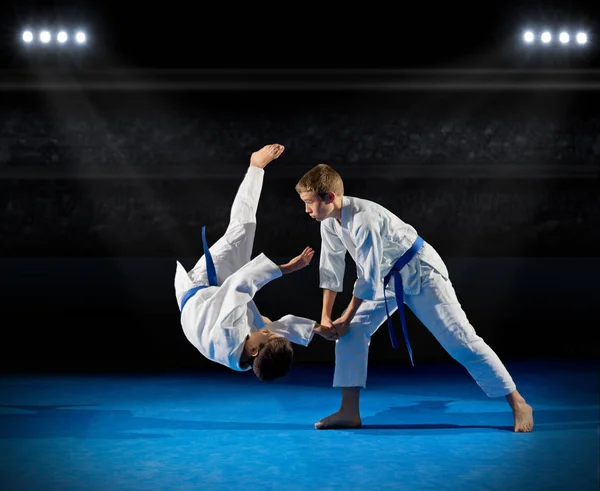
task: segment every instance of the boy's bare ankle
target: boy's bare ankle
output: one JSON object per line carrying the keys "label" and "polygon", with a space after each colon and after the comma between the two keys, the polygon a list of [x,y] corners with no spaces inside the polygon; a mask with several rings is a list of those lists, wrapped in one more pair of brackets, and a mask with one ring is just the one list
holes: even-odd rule
{"label": "boy's bare ankle", "polygon": [[515,389],[515,390],[506,396],[506,399],[510,406],[513,408],[518,405],[527,404],[526,401],[520,393]]}

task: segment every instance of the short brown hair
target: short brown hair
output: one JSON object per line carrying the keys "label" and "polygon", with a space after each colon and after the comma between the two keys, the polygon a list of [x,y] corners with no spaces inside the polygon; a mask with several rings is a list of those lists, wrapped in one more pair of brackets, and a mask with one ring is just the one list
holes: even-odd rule
{"label": "short brown hair", "polygon": [[290,370],[293,360],[293,348],[290,341],[281,337],[277,337],[266,342],[255,358],[252,365],[254,373],[260,381],[272,381],[276,379],[287,375]]}
{"label": "short brown hair", "polygon": [[297,183],[295,188],[298,194],[305,192],[313,192],[322,198],[326,193],[333,192],[341,197],[344,193],[344,185],[341,177],[331,166],[324,164],[319,164],[311,169],[306,173],[302,177]]}

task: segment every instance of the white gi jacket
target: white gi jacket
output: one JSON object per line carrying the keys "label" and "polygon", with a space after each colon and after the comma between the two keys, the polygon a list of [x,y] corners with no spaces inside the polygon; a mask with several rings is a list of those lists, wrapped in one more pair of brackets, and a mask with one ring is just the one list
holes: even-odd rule
{"label": "white gi jacket", "polygon": [[[365,300],[375,300],[383,296],[383,280],[397,260],[412,246],[418,235],[413,227],[382,206],[369,200],[347,196],[342,196],[341,224],[334,218],[322,220],[320,230],[322,239],[319,270],[320,276],[320,287],[338,292],[342,292],[345,267],[345,255],[347,250],[356,263],[357,277],[353,291],[355,297]],[[447,278],[448,274],[447,268],[439,256],[426,242],[423,247],[417,254],[400,272],[405,294],[418,295],[421,289],[421,262],[431,265]],[[389,282],[388,289],[393,291],[393,282]]]}

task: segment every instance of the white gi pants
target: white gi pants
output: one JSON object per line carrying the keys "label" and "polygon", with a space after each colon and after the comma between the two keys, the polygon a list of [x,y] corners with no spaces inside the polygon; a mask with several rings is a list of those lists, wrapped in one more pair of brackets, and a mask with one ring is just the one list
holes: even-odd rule
{"label": "white gi pants", "polygon": [[[250,261],[252,253],[257,223],[256,214],[262,189],[264,174],[264,169],[253,167],[249,167],[237,192],[232,205],[230,215],[230,221],[224,235],[209,248],[217,273],[217,279],[219,286],[228,277]],[[203,255],[189,273],[193,282],[197,281],[206,276],[206,263]],[[210,230],[208,230],[207,238],[210,243]]]}
{"label": "white gi pants", "polygon": [[[429,330],[451,356],[465,367],[487,396],[492,397],[504,396],[515,390],[516,386],[507,370],[497,355],[475,332],[459,302],[451,281],[430,265],[422,261],[421,266],[421,292],[416,295],[404,295],[405,302],[417,317]],[[383,296],[375,301],[363,301],[352,321],[347,335],[337,340],[335,352],[336,360],[333,387],[366,387],[368,352],[371,335],[383,324],[388,322]],[[397,310],[397,302],[392,288],[388,287],[386,294],[390,315]],[[403,337],[399,334],[398,339],[402,343]],[[421,260],[417,256],[413,260]]]}

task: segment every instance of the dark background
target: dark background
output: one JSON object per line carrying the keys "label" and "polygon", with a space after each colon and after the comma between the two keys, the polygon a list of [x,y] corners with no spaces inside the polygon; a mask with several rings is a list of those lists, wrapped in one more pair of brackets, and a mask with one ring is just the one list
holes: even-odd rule
{"label": "dark background", "polygon": [[90,49],[78,60],[89,67],[198,68],[265,68],[331,67],[398,68],[467,67],[472,68],[549,66],[560,65],[567,68],[597,66],[598,52],[597,48],[579,50],[524,50],[520,36],[526,27],[557,29],[563,28],[584,29],[589,33],[592,48],[597,35],[600,9],[595,1],[520,1],[514,0],[479,2],[374,2],[338,5],[320,2],[308,2],[271,5],[217,2],[190,3],[177,0],[167,3],[103,1],[63,1],[7,0],[2,7],[6,55],[2,59],[3,67],[27,67],[32,61],[31,51],[23,52],[19,37],[23,26],[54,25],[81,26],[89,32]]}
{"label": "dark background", "polygon": [[[284,156],[267,169],[259,213],[255,253],[263,252],[277,262],[287,261],[309,244],[319,250],[319,229],[305,214],[293,187],[299,177],[316,163],[327,162],[344,175],[347,194],[378,201],[415,227],[447,262],[458,296],[477,332],[505,359],[596,358],[599,249],[600,99],[594,34],[598,18],[589,5],[536,3],[468,4],[404,6],[395,11],[372,4],[326,10],[324,5],[291,5],[274,10],[189,4],[157,5],[121,5],[6,3],[3,69],[0,81],[0,258],[3,340],[0,346],[1,370],[159,370],[172,368],[221,369],[203,358],[183,337],[172,285],[176,259],[191,268],[202,248],[200,230],[206,224],[210,242],[225,232],[232,200],[254,150],[274,141],[287,145]],[[267,285],[255,298],[263,314],[272,318],[291,313],[318,319],[321,299],[316,265]],[[40,20],[77,22],[89,27],[90,43],[84,50],[64,54],[26,50],[17,42],[21,25]],[[580,50],[525,51],[518,39],[523,24],[533,16],[549,24],[589,25],[590,46]],[[417,363],[443,361],[450,358],[409,312],[409,330]],[[375,334],[371,347],[371,362],[409,363],[404,348],[392,351],[385,327]],[[297,361],[333,363],[333,345],[318,338],[307,348],[297,348]],[[345,290],[335,306],[338,314],[349,299],[356,270],[349,256]]]}

